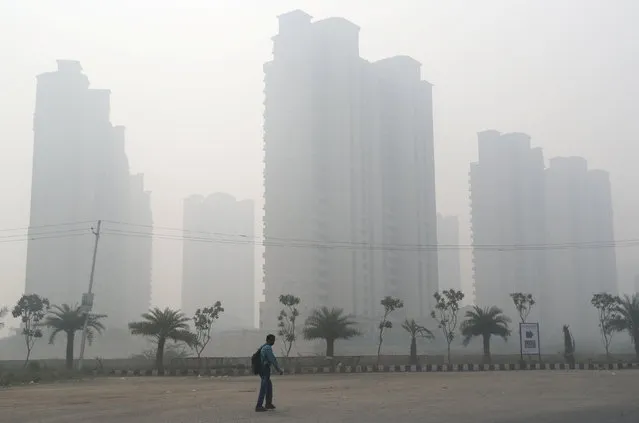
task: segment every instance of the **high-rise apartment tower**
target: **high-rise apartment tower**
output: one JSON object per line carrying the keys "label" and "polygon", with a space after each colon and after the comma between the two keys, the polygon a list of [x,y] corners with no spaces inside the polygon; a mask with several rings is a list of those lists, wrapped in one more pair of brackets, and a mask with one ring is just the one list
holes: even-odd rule
{"label": "high-rise apartment tower", "polygon": [[402,298],[406,305],[405,311],[416,317],[425,317],[429,313],[432,295],[437,288],[436,220],[433,147],[432,85],[421,79],[419,62],[407,56],[399,56],[373,62],[362,59],[359,53],[359,27],[342,17],[315,21],[307,14],[298,10],[279,16],[279,32],[274,38],[273,60],[265,64],[265,112],[264,119],[265,171],[264,264],[265,300],[261,308],[261,326],[274,327],[280,308],[278,295],[291,293],[302,297],[304,310],[319,306],[339,307],[362,318],[375,318],[381,309],[379,302],[385,294]]}
{"label": "high-rise apartment tower", "polygon": [[[30,222],[25,291],[45,296],[54,304],[68,303],[72,305],[80,303],[83,293],[87,291],[94,240],[90,229],[98,219],[105,220],[96,263],[95,282],[95,312],[109,314],[108,326],[123,327],[149,308],[151,293],[151,224],[150,194],[144,190],[142,175],[131,175],[125,149],[124,127],[112,125],[110,121],[110,90],[89,88],[89,82],[78,61],[59,60],[57,71],[40,74],[37,79],[36,108],[34,118],[34,143]],[[116,221],[137,225],[125,228],[113,226]]]}

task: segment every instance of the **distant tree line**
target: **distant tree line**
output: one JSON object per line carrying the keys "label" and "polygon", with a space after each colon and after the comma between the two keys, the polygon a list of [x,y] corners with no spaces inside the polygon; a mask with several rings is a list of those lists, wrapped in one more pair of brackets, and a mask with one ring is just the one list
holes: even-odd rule
{"label": "distant tree line", "polygon": [[[448,360],[450,361],[450,345],[456,337],[458,326],[464,339],[464,346],[468,344],[473,337],[481,336],[484,343],[484,355],[486,360],[490,362],[490,338],[494,335],[507,339],[511,332],[509,328],[510,319],[497,307],[481,308],[477,306],[467,312],[464,320],[459,326],[458,315],[464,295],[461,291],[448,290],[434,293],[435,307],[431,315],[446,340],[448,349]],[[345,315],[343,309],[335,308],[321,307],[311,311],[302,329],[302,335],[306,340],[323,339],[326,344],[326,357],[334,356],[334,345],[337,340],[353,338],[362,334],[352,315]],[[299,297],[288,294],[280,296],[280,301],[284,307],[279,317],[280,336],[284,337],[286,348],[286,356],[290,353],[291,345],[297,338],[290,316],[299,317],[298,305],[302,302]],[[380,359],[385,333],[393,328],[392,314],[404,307],[403,301],[397,297],[386,296],[379,302],[382,307],[381,319],[378,325],[377,350],[378,364]],[[406,317],[401,325],[410,337],[409,355],[412,363],[417,363],[417,339],[422,338],[431,340],[436,338],[432,331],[412,318]],[[524,300],[524,307],[531,307],[530,301]]]}
{"label": "distant tree line", "polygon": [[[107,315],[89,313],[80,306],[67,304],[51,305],[49,300],[36,294],[25,294],[18,301],[12,311],[12,316],[21,320],[21,329],[20,333],[24,340],[26,352],[24,366],[28,365],[33,350],[38,340],[44,336],[43,329],[49,328],[49,343],[53,344],[59,333],[66,334],[66,346],[65,361],[67,369],[73,369],[75,339],[77,332],[83,331],[86,320],[87,341],[91,344],[97,336],[105,331],[104,321]],[[213,305],[199,309],[191,319],[178,310],[153,308],[141,316],[143,320],[129,323],[129,329],[132,335],[138,335],[150,338],[154,345],[153,352],[157,369],[163,372],[164,354],[167,341],[182,343],[192,349],[198,358],[211,340],[213,325],[224,311],[220,301],[216,301]],[[8,314],[8,308],[2,307],[0,311],[0,329],[5,325],[1,320]],[[180,349],[171,348],[172,355],[184,355]],[[144,351],[141,356],[148,357],[150,351]],[[191,320],[193,324],[193,330],[189,329]]]}
{"label": "distant tree line", "polygon": [[[21,321],[20,334],[24,340],[26,368],[38,340],[44,336],[43,328],[49,329],[49,343],[52,344],[61,332],[66,336],[65,362],[68,369],[73,369],[75,337],[87,320],[87,340],[91,344],[96,336],[104,333],[107,315],[88,313],[82,307],[67,304],[51,305],[49,300],[36,294],[24,294],[12,309],[0,306],[0,329],[4,327],[3,319],[10,313]],[[128,323],[130,334],[148,338],[153,342],[154,348],[140,355],[147,358],[154,357],[156,368],[163,373],[167,341],[174,343],[168,346],[171,357],[182,357],[189,354],[179,344],[191,349],[199,360],[211,340],[214,324],[225,310],[219,300],[211,305],[198,309],[192,318],[178,310],[154,307],[142,315],[140,321]],[[491,362],[491,339],[496,336],[506,340],[511,336],[511,319],[497,306],[481,307],[475,304],[462,316],[458,316],[465,293],[451,289],[434,293],[435,301],[431,316],[447,345],[447,359],[451,362],[451,345],[458,335],[463,337],[462,343],[466,347],[474,337],[482,338],[484,362]],[[335,343],[362,335],[354,316],[344,313],[343,309],[324,306],[311,310],[300,329],[297,319],[300,315],[301,298],[291,294],[283,294],[278,298],[282,307],[277,320],[278,332],[283,345],[282,355],[289,357],[299,335],[308,340],[325,340],[327,358],[335,355]],[[617,333],[625,331],[629,334],[639,360],[639,293],[618,297],[605,292],[592,295],[591,303],[598,313],[598,325],[604,350],[609,358],[612,338]],[[380,302],[381,308],[377,339],[377,356],[379,364],[385,334],[393,328],[392,314],[404,307],[403,300],[386,295]],[[409,351],[411,363],[417,363],[417,339],[435,339],[434,332],[413,318],[406,317],[401,324],[410,341]],[[522,323],[526,322],[536,302],[530,293],[512,293],[511,298]],[[564,341],[564,354],[566,361],[573,364],[576,344],[568,325],[563,325]]]}
{"label": "distant tree line", "polygon": [[[459,333],[463,338],[463,345],[467,346],[473,338],[478,337],[482,339],[484,361],[491,363],[491,339],[496,336],[506,340],[512,335],[511,320],[498,306],[482,307],[476,304],[466,311],[460,322],[459,312],[465,295],[462,291],[450,289],[434,293],[435,304],[431,314],[447,345],[447,359],[451,362],[451,345]],[[616,297],[606,293],[594,294],[591,303],[599,311],[599,326],[606,355],[610,356],[610,342],[614,333],[627,331],[634,346],[637,359],[639,359],[639,292],[632,296]],[[334,356],[334,345],[337,340],[353,338],[362,334],[357,328],[357,323],[352,315],[345,315],[343,310],[338,308],[329,308],[324,306],[311,311],[304,324],[301,333],[306,340],[323,339],[326,343],[326,357]],[[280,303],[284,306],[278,318],[279,333],[285,346],[284,355],[288,357],[295,342],[298,338],[295,323],[300,314],[298,308],[302,300],[292,294],[280,295]],[[388,296],[379,301],[382,307],[381,319],[378,326],[377,358],[379,363],[385,333],[393,328],[393,323],[390,318],[394,312],[404,307],[403,300]],[[412,363],[417,363],[417,338],[435,339],[433,332],[413,319],[406,318],[401,326],[410,336],[410,359]],[[521,323],[525,323],[537,302],[531,293],[512,293],[510,296]],[[566,361],[574,363],[575,343],[568,325],[563,325]]]}

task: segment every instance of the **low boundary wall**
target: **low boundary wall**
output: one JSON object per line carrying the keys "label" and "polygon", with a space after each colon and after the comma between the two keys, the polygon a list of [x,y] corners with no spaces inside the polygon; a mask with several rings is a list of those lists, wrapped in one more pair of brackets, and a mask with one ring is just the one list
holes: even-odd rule
{"label": "low boundary wall", "polygon": [[[377,368],[377,364],[388,367],[408,366],[412,364],[408,355],[381,355],[378,362],[377,356],[369,355],[359,356],[338,356],[327,358],[323,356],[287,357],[278,357],[278,362],[283,369],[299,373],[301,368],[352,368]],[[185,370],[188,374],[197,373],[224,374],[236,371],[241,373],[251,368],[250,357],[204,357],[200,359],[191,357],[172,360],[165,362],[165,369],[182,374]],[[88,372],[95,371],[105,374],[124,371],[142,373],[151,372],[156,367],[153,359],[85,359],[84,367]],[[448,364],[444,356],[437,355],[418,356],[417,366],[421,369],[454,368],[461,366],[482,366],[483,357],[479,355],[452,356],[452,363]],[[618,365],[637,362],[634,355],[617,355],[609,361],[604,357],[576,356],[576,362],[597,368],[604,367],[610,364]],[[44,370],[57,370],[64,371],[66,362],[62,359],[33,359],[32,364]],[[499,367],[520,366],[520,355],[492,355],[493,366]],[[547,355],[539,362],[537,357],[525,358],[527,366],[539,365],[548,366],[556,366],[565,360],[559,355]],[[18,360],[0,361],[0,372],[19,371],[24,368],[24,361]]]}
{"label": "low boundary wall", "polygon": [[[606,364],[578,363],[573,366],[563,363],[525,363],[523,364],[491,364],[413,365],[344,366],[344,365],[325,367],[301,367],[284,372],[286,374],[324,374],[339,373],[343,374],[364,373],[405,373],[436,372],[471,372],[494,371],[512,371],[593,370],[612,370],[639,369],[639,363],[610,363]],[[200,371],[193,369],[181,369],[171,368],[161,374],[156,370],[112,370],[108,372],[95,371],[94,375],[127,376],[200,376],[217,377],[240,376],[254,376],[249,369],[204,369]]]}

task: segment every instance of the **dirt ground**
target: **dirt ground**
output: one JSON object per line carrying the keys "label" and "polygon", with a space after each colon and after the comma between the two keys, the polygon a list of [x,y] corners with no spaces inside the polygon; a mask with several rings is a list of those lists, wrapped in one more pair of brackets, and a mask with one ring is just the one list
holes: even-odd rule
{"label": "dirt ground", "polygon": [[42,385],[33,385],[0,390],[0,423],[73,423],[77,422],[116,423],[189,423],[220,422],[325,422],[410,423],[414,422],[461,423],[534,423],[631,423],[639,423],[639,371],[549,371],[454,373],[409,373],[317,375],[274,377],[276,411],[254,413],[258,380],[252,377],[230,378],[113,378]]}

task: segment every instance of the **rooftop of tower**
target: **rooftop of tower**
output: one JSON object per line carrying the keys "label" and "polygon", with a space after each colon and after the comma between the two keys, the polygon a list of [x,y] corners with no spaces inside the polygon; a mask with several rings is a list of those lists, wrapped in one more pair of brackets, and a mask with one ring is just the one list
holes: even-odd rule
{"label": "rooftop of tower", "polygon": [[341,17],[331,17],[323,19],[314,22],[314,25],[318,25],[320,26],[327,25],[325,26],[333,25],[333,26],[337,25],[345,27],[350,27],[359,31],[360,27],[351,21],[345,18]]}
{"label": "rooftop of tower", "polygon": [[83,69],[81,65],[80,61],[74,60],[62,59],[56,60],[57,64],[58,71],[63,72],[69,72],[80,73]]}
{"label": "rooftop of tower", "polygon": [[89,79],[84,73],[80,61],[64,59],[62,60],[56,60],[57,66],[57,70],[44,72],[36,75],[36,80],[44,85],[48,86],[51,84],[58,84],[62,81],[67,81],[63,83],[78,84],[76,86],[84,89],[88,89],[90,85]]}
{"label": "rooftop of tower", "polygon": [[577,171],[581,171],[585,172],[588,168],[587,160],[585,158],[578,156],[557,156],[549,159],[549,167],[553,169],[557,169]]}
{"label": "rooftop of tower", "polygon": [[417,60],[407,55],[397,55],[378,60],[372,63],[372,65],[380,77],[394,79],[398,78],[407,81],[420,81],[431,86],[433,85],[421,79],[421,70],[422,64]]}
{"label": "rooftop of tower", "polygon": [[394,66],[400,65],[403,66],[414,66],[421,67],[422,63],[410,56],[406,55],[396,55],[390,57],[384,58],[373,62],[373,64],[380,65],[388,65],[392,64]]}
{"label": "rooftop of tower", "polygon": [[306,24],[311,24],[323,26],[326,25],[336,25],[349,26],[359,30],[361,28],[354,23],[342,17],[330,17],[312,22],[313,16],[300,9],[295,10],[276,16],[280,22],[280,25],[287,25],[291,24],[295,25]]}
{"label": "rooftop of tower", "polygon": [[476,134],[479,136],[483,135],[484,136],[500,136],[501,134],[501,132],[497,130],[493,129],[488,129],[486,130],[480,131]]}
{"label": "rooftop of tower", "polygon": [[548,170],[553,171],[566,172],[571,173],[576,172],[583,173],[587,173],[592,176],[599,177],[608,178],[610,172],[600,169],[595,169],[589,168],[587,159],[580,156],[558,156],[549,159],[549,165]]}
{"label": "rooftop of tower", "polygon": [[[279,23],[279,33],[270,38],[275,40],[284,33],[290,34],[296,31],[305,31],[305,28],[309,28],[313,27],[320,30],[325,35],[335,35],[338,40],[341,35],[347,35],[351,37],[349,41],[359,44],[358,38],[361,27],[346,18],[340,17],[330,17],[314,21],[312,21],[313,16],[300,9],[296,9],[277,16]],[[396,74],[417,75],[420,80],[422,63],[413,57],[406,55],[396,55],[375,61],[370,61],[363,58],[361,59],[370,63],[385,72]],[[425,80],[421,80],[423,84],[432,86],[433,84]],[[265,63],[265,69],[271,61]]]}
{"label": "rooftop of tower", "polygon": [[300,9],[297,9],[284,13],[277,16],[278,19],[307,19],[309,20],[313,18],[311,15]]}
{"label": "rooftop of tower", "polygon": [[195,194],[190,195],[184,199],[185,202],[198,205],[202,205],[213,202],[220,203],[218,202],[231,203],[238,203],[242,204],[254,201],[250,199],[239,199],[231,194],[222,192],[215,192],[207,195]]}
{"label": "rooftop of tower", "polygon": [[530,142],[531,136],[525,133],[521,132],[511,132],[503,133],[494,129],[487,129],[489,130],[484,130],[477,133],[479,140],[499,140],[505,142]]}

